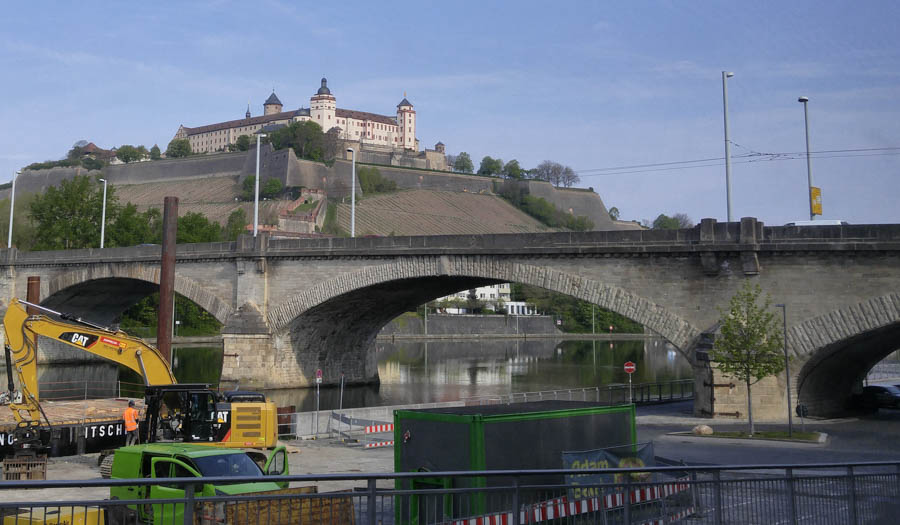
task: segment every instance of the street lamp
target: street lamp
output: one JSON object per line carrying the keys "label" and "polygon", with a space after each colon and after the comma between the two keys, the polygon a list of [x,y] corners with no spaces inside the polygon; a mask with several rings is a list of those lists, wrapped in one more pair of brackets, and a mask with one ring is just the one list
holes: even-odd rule
{"label": "street lamp", "polygon": [[12,183],[11,192],[10,215],[9,221],[8,242],[8,249],[12,248],[11,247],[12,236],[13,228],[13,216],[15,197],[15,186],[17,178],[21,173],[21,170],[17,170],[14,176]]}
{"label": "street lamp", "polygon": [[259,197],[259,182],[260,150],[261,138],[266,137],[266,134],[258,133],[257,136],[256,159],[256,168],[254,202],[254,210],[253,233],[254,238],[257,237],[258,231],[258,219]]}
{"label": "street lamp", "polygon": [[107,191],[107,180],[102,178],[98,180],[103,183],[103,200],[102,205],[101,228],[101,235],[100,246],[101,250],[104,246],[105,230],[105,215],[106,211]]}
{"label": "street lamp", "polygon": [[787,405],[787,409],[789,429],[789,437],[792,437],[792,413],[790,385],[791,377],[789,369],[789,362],[787,350],[786,314],[786,304],[776,304],[775,306],[782,309],[783,313],[783,331],[785,367],[786,379]]}
{"label": "street lamp", "polygon": [[798,97],[798,102],[802,103],[804,108],[805,127],[806,149],[806,153],[808,177],[809,211],[810,209],[810,221],[815,219],[813,198],[812,194],[813,180],[811,168],[810,145],[809,136],[808,109],[808,97],[804,96]]}
{"label": "street lamp", "polygon": [[351,185],[351,238],[355,236],[355,181],[356,177],[355,172],[355,150],[352,148],[347,148],[347,152],[350,152],[352,157]]}
{"label": "street lamp", "polygon": [[731,176],[731,162],[729,132],[728,113],[727,79],[735,76],[733,72],[722,71],[723,103],[725,146],[726,178],[727,216],[727,221],[732,223]]}

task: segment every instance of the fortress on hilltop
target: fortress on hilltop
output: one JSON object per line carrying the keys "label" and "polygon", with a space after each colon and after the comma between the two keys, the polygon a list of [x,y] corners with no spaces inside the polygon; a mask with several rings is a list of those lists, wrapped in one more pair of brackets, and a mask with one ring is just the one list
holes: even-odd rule
{"label": "fortress on hilltop", "polygon": [[[211,153],[225,151],[242,135],[251,136],[256,133],[276,129],[294,122],[311,121],[320,125],[324,132],[335,132],[340,140],[356,145],[359,152],[368,152],[381,156],[385,155],[412,158],[422,157],[426,168],[443,170],[448,169],[444,155],[444,144],[437,143],[434,150],[419,151],[419,142],[416,136],[416,111],[406,97],[397,105],[396,115],[390,116],[361,111],[338,108],[335,97],[328,86],[326,78],[322,78],[320,87],[310,99],[310,107],[286,111],[274,91],[264,103],[264,115],[251,117],[249,104],[244,118],[196,127],[179,126],[174,138],[188,140],[194,153]],[[387,163],[401,165],[407,163],[392,159]]]}

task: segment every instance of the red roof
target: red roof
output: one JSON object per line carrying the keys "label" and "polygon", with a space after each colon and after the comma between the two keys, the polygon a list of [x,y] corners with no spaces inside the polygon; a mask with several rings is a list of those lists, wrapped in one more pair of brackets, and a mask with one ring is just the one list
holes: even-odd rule
{"label": "red roof", "polygon": [[292,118],[298,111],[288,111],[274,114],[260,116],[228,121],[199,127],[193,128],[185,127],[186,135],[192,135],[235,128],[241,126],[248,126],[267,123],[272,121],[281,120],[287,120]]}
{"label": "red roof", "polygon": [[336,111],[336,117],[371,121],[396,126],[397,124],[396,120],[392,117],[385,116],[366,112],[342,109],[338,108]]}

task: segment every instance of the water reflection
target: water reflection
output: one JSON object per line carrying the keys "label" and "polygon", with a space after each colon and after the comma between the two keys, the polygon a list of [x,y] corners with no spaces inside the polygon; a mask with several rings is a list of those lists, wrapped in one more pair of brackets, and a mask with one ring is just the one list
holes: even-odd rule
{"label": "water reflection", "polygon": [[[380,385],[347,387],[342,394],[339,387],[324,387],[320,389],[319,409],[326,410],[342,406],[346,408],[457,400],[466,397],[503,395],[508,393],[584,388],[627,382],[623,362],[632,361],[638,366],[632,380],[637,383],[691,378],[690,365],[676,349],[661,339],[633,341],[540,340],[444,341],[381,343],[376,344]],[[222,348],[177,348],[173,372],[180,383],[218,383],[222,361]],[[109,385],[105,397],[117,395],[113,387],[115,365],[96,362],[73,365],[57,364],[39,365],[43,382],[50,383],[65,378],[70,381],[76,372],[86,379],[92,369],[96,380],[100,370]],[[301,411],[316,410],[315,388],[270,390],[265,393],[279,406],[292,406]],[[126,384],[142,382],[136,373],[121,368],[117,377],[123,384],[122,395],[142,396],[142,392],[129,390]]]}
{"label": "water reflection", "polygon": [[[320,409],[344,408],[429,402],[451,401],[466,397],[498,395],[520,392],[593,387],[628,381],[623,369],[624,361],[634,361],[638,368],[632,380],[637,383],[691,378],[690,365],[674,347],[659,338],[640,341],[526,340],[447,341],[378,343],[376,347],[381,385],[374,387],[351,387],[344,390],[342,402],[339,388],[321,388],[320,393]],[[293,406],[299,410],[315,410],[315,389],[273,390],[267,393],[279,406]]]}

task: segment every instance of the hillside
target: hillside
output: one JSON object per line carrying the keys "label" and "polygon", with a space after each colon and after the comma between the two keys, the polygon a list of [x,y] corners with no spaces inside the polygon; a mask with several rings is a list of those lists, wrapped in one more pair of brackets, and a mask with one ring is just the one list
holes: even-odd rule
{"label": "hillside", "polygon": [[[179,216],[191,212],[197,212],[220,224],[225,224],[230,213],[240,207],[244,209],[248,219],[252,219],[253,211],[253,203],[236,201],[241,191],[237,176],[232,177],[213,177],[197,180],[178,180],[167,182],[151,182],[142,184],[116,185],[116,190],[120,203],[133,202],[141,212],[151,207],[162,208],[164,196],[177,196],[179,200]],[[262,201],[260,205],[260,223],[273,222],[279,210],[287,205],[290,201]]]}
{"label": "hillside", "polygon": [[[431,235],[454,234],[516,233],[554,231],[511,205],[506,201],[494,195],[430,190],[410,190],[365,198],[357,203],[356,218],[356,235]],[[338,204],[338,223],[344,231],[350,232],[350,204]]]}
{"label": "hillside", "polygon": [[[539,232],[554,231],[495,195],[450,191],[416,189],[363,198],[357,203],[356,228],[357,235],[430,235]],[[225,224],[230,213],[239,207],[244,209],[248,218],[252,218],[253,203],[235,200],[240,193],[238,176],[123,185],[115,185],[120,203],[133,202],[141,212],[151,207],[161,208],[165,195],[179,196],[179,214],[198,212],[221,224]],[[279,210],[289,204],[288,200],[260,202],[260,223],[274,223]],[[338,223],[344,231],[350,232],[350,211],[349,198],[338,206]]]}

